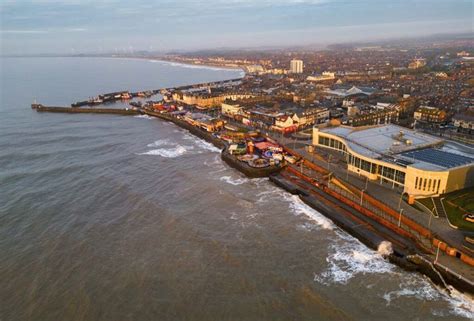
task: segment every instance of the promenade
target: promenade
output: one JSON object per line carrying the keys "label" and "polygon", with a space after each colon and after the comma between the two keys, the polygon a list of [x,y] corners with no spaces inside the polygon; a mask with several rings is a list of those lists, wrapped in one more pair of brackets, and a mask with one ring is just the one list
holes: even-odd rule
{"label": "promenade", "polygon": [[[395,210],[399,211],[404,216],[409,218],[432,232],[434,236],[454,247],[461,249],[472,255],[463,248],[462,243],[465,235],[469,235],[474,236],[474,232],[463,231],[452,228],[444,217],[437,217],[416,209],[405,202],[401,197],[402,189],[392,188],[392,185],[371,181],[362,176],[357,175],[346,170],[346,165],[341,153],[320,148],[315,148],[314,153],[309,153],[306,148],[311,142],[311,138],[305,139],[279,136],[275,138],[282,144],[298,153],[307,160],[315,164],[328,170],[332,176],[350,184],[359,189],[362,194],[370,195]],[[474,283],[474,269],[457,258],[447,255],[444,251],[439,251],[437,263],[443,268],[447,268],[456,274],[458,274]],[[432,255],[426,254],[427,259],[433,262],[436,260],[436,255],[437,249],[431,246]],[[304,168],[304,174],[316,178],[321,178],[316,173]]]}

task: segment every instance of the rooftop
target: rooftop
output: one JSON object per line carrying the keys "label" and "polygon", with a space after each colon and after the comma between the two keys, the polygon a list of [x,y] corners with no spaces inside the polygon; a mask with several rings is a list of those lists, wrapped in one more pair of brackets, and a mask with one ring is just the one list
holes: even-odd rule
{"label": "rooftop", "polygon": [[329,133],[340,137],[344,139],[352,150],[358,153],[374,159],[382,159],[404,167],[409,166],[430,170],[443,170],[470,164],[474,164],[474,156],[470,157],[452,153],[447,150],[434,149],[443,144],[443,140],[433,136],[421,133],[402,127],[391,124],[386,125],[365,127],[356,127],[340,126],[321,129],[321,132]]}

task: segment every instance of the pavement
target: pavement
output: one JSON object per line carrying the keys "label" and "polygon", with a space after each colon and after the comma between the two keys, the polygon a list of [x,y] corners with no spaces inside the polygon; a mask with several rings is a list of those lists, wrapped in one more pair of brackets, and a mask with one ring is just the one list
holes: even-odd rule
{"label": "pavement", "polygon": [[[371,181],[362,176],[346,171],[347,167],[341,153],[323,148],[315,148],[314,154],[309,153],[304,147],[311,144],[311,139],[304,141],[290,137],[282,137],[280,136],[276,138],[280,143],[297,152],[307,159],[320,166],[328,169],[338,178],[349,183],[391,207],[396,210],[402,210],[402,214],[428,229],[440,239],[453,246],[461,250],[463,246],[464,235],[474,235],[474,232],[469,232],[453,229],[444,218],[434,216],[418,210],[406,203],[401,197],[403,190],[388,184],[377,181]],[[456,258],[450,256],[440,251],[439,255],[438,262],[451,269],[457,273],[470,280],[474,280],[474,269]]]}

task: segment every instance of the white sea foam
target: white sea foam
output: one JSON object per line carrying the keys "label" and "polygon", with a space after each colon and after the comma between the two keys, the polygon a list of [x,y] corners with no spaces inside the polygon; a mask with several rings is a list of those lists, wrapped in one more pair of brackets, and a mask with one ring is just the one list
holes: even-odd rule
{"label": "white sea foam", "polygon": [[403,297],[412,297],[424,301],[436,301],[443,300],[447,302],[449,306],[448,310],[436,308],[431,312],[438,316],[448,317],[450,315],[456,315],[470,320],[474,320],[474,302],[473,298],[452,288],[450,290],[450,294],[443,290],[436,287],[426,278],[422,278],[417,275],[411,275],[401,277],[400,280],[399,289],[384,294],[383,297],[389,306],[393,301]]}
{"label": "white sea foam", "polygon": [[221,149],[220,149],[216,147],[212,144],[203,140],[199,139],[197,139],[196,141],[195,139],[195,144],[200,148],[213,152],[221,152]]}
{"label": "white sea foam", "polygon": [[306,204],[297,196],[285,192],[282,197],[289,202],[289,206],[293,213],[297,215],[302,214],[306,216],[323,229],[330,230],[334,229],[335,227],[334,223],[329,219],[324,216]]}
{"label": "white sea foam", "polygon": [[316,274],[314,280],[326,285],[333,283],[345,284],[351,279],[358,274],[379,273],[391,273],[395,268],[395,266],[386,261],[381,254],[368,248],[356,239],[344,232],[335,229],[336,233],[340,238],[328,248],[330,253],[326,259],[329,264],[328,269],[320,274]]}
{"label": "white sea foam", "polygon": [[379,245],[377,251],[378,253],[384,257],[386,257],[393,253],[393,247],[391,242],[387,241],[382,241]]}
{"label": "white sea foam", "polygon": [[250,180],[246,178],[233,178],[230,176],[223,176],[219,179],[229,184],[237,186],[237,185],[241,185],[248,182]]}
{"label": "white sea foam", "polygon": [[191,141],[196,147],[213,152],[221,152],[221,150],[210,143],[198,137],[192,135],[185,132],[182,138],[185,140]]}
{"label": "white sea foam", "polygon": [[168,158],[173,158],[178,157],[183,155],[189,150],[190,150],[194,148],[191,146],[186,146],[176,145],[175,147],[171,148],[154,149],[140,154],[138,155],[154,155],[163,157]]}
{"label": "white sea foam", "polygon": [[155,119],[155,117],[147,115],[137,115],[133,117],[137,118],[150,119]]}
{"label": "white sea foam", "polygon": [[161,139],[159,140],[158,140],[152,143],[147,145],[147,147],[158,147],[166,145],[170,145],[174,143],[172,143],[167,139]]}

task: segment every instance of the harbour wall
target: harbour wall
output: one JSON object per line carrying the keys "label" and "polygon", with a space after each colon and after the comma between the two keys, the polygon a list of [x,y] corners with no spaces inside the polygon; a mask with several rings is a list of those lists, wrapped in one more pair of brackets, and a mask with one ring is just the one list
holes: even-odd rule
{"label": "harbour wall", "polygon": [[68,113],[82,113],[105,114],[128,115],[138,115],[142,113],[138,110],[128,109],[124,109],[102,108],[78,108],[64,107],[46,106],[35,104],[31,107],[39,112],[45,112]]}

